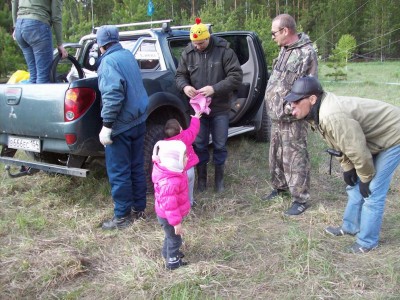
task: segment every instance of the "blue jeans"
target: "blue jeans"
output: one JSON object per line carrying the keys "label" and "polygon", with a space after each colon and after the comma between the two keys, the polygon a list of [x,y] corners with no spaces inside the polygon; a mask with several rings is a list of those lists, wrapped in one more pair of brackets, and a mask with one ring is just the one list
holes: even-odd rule
{"label": "blue jeans", "polygon": [[377,246],[379,241],[379,236],[382,222],[386,197],[393,174],[400,162],[400,144],[379,153],[374,158],[374,164],[376,173],[370,184],[371,195],[366,198],[362,197],[359,190],[359,182],[354,186],[347,186],[346,189],[348,196],[348,202],[344,214],[342,229],[347,232],[357,235],[357,243],[363,247],[368,248],[373,248]]}
{"label": "blue jeans", "polygon": [[195,141],[194,145],[194,149],[199,158],[199,165],[207,164],[210,159],[210,155],[208,150],[209,138],[211,133],[214,150],[213,151],[213,163],[216,165],[223,165],[227,157],[227,153],[226,144],[228,136],[229,120],[229,113],[227,112],[225,113],[221,113],[212,117],[204,117],[200,118],[200,130]]}
{"label": "blue jeans", "polygon": [[119,218],[128,215],[132,209],[136,211],[144,211],[146,207],[146,178],[144,168],[144,137],[146,129],[145,122],[126,131],[121,133],[116,136],[112,137],[113,143],[105,147],[106,163],[107,171],[111,188],[111,192],[114,203],[114,215]]}
{"label": "blue jeans", "polygon": [[22,51],[26,61],[30,75],[30,83],[46,83],[50,82],[50,73],[53,57],[53,48],[51,27],[45,23],[32,19],[17,19],[15,31],[15,37]]}

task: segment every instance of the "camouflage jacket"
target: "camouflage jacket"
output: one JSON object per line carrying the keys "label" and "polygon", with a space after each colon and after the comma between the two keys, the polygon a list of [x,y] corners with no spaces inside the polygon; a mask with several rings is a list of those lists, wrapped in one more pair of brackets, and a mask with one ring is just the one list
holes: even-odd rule
{"label": "camouflage jacket", "polygon": [[278,56],[274,61],[271,75],[266,89],[265,98],[270,116],[272,120],[278,120],[290,122],[297,120],[290,114],[290,107],[286,105],[283,99],[289,92],[295,80],[302,76],[309,75],[318,76],[318,66],[316,53],[308,36],[304,33],[298,33],[299,40],[292,44],[281,48],[281,50]]}

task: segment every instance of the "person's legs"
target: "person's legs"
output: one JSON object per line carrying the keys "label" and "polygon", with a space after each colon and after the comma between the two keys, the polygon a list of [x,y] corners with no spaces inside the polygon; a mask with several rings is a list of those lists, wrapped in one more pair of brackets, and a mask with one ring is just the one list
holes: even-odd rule
{"label": "person's legs", "polygon": [[146,181],[146,177],[144,167],[144,139],[146,128],[145,122],[139,125],[134,127],[130,130],[132,133],[132,138],[130,151],[131,161],[131,191],[133,204],[132,208],[137,212],[143,212],[146,207],[146,194],[147,190]]}
{"label": "person's legs", "polygon": [[395,170],[400,165],[400,145],[398,145],[379,153],[374,159],[374,162],[376,173],[370,184],[371,195],[364,199],[364,204],[362,205],[360,223],[360,230],[357,236],[357,244],[368,249],[372,249],[378,245],[380,232],[383,216],[386,198],[390,183]]}
{"label": "person's legs", "polygon": [[221,113],[211,118],[211,131],[213,146],[213,161],[214,165],[224,165],[227,157],[228,152],[227,151],[226,144],[228,136],[229,122],[229,113]]}
{"label": "person's legs", "polygon": [[30,20],[18,19],[17,19],[15,31],[15,37],[17,42],[23,53],[26,62],[27,64],[29,74],[30,72],[30,77],[29,79],[30,83],[36,83],[36,64],[34,55],[32,47],[27,43],[23,37],[23,32],[27,31],[24,27],[26,23],[26,22]]}
{"label": "person's legs", "polygon": [[114,213],[115,217],[120,218],[129,215],[133,206],[132,190],[132,182],[131,178],[132,174],[131,165],[131,135],[129,130],[112,137],[113,143],[105,147],[106,163],[107,171],[111,188],[111,192],[114,203]]}
{"label": "person's legs", "polygon": [[50,71],[53,58],[52,31],[50,26],[38,20],[26,19],[17,20],[16,33],[16,39],[23,53],[28,66],[28,69],[30,73],[30,83],[46,83],[50,82]]}
{"label": "person's legs", "polygon": [[196,153],[199,159],[199,161],[198,165],[204,165],[208,163],[209,161],[209,153],[208,149],[210,132],[210,119],[206,117],[202,117],[201,119],[200,117],[200,129],[193,146]]}
{"label": "person's legs", "polygon": [[191,205],[192,207],[194,203],[194,197],[193,193],[195,180],[195,174],[194,167],[193,167],[189,169],[188,168],[187,172],[189,188],[189,197]]}
{"label": "person's legs", "polygon": [[199,159],[199,162],[196,167],[197,171],[197,181],[198,179],[197,187],[197,191],[201,192],[205,191],[207,187],[207,165],[209,161],[209,153],[208,149],[210,132],[210,123],[209,118],[205,117],[200,119],[200,130],[196,138],[195,142],[193,146],[195,152]]}
{"label": "person's legs", "polygon": [[53,49],[52,34],[51,27],[46,24],[41,23],[38,27],[35,33],[37,39],[33,40],[34,38],[33,36],[31,44],[35,56],[37,76],[36,83],[50,83],[50,75],[51,67],[53,59]]}
{"label": "person's legs", "polygon": [[166,260],[166,266],[174,267],[174,264],[177,264],[176,268],[180,266],[181,258],[181,253],[179,250],[182,244],[182,239],[180,235],[175,235],[175,230],[173,226],[169,224],[167,220],[163,218],[157,217],[159,222],[163,228],[165,235],[164,243],[163,248],[162,254]]}
{"label": "person's legs", "polygon": [[361,211],[364,200],[359,191],[358,184],[354,186],[346,186],[346,190],[348,197],[348,201],[344,212],[342,228],[345,232],[352,234],[358,233],[360,229],[360,223]]}
{"label": "person's legs", "polygon": [[310,178],[310,162],[307,147],[307,130],[308,126],[305,121],[301,120],[302,121],[296,121],[289,123],[283,123],[282,128],[282,151],[284,174],[291,193],[293,202],[301,203],[305,203],[309,200]]}
{"label": "person's legs", "polygon": [[272,122],[271,133],[270,145],[269,152],[269,167],[271,179],[271,184],[274,190],[288,190],[288,188],[284,174],[283,163],[283,153],[282,142],[281,123],[277,122]]}

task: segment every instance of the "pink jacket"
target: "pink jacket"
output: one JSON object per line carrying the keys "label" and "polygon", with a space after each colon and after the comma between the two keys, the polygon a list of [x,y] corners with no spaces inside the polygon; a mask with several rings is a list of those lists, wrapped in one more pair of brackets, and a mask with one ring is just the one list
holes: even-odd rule
{"label": "pink jacket", "polygon": [[190,203],[188,189],[188,180],[186,172],[173,172],[161,166],[155,161],[153,165],[152,180],[154,184],[155,200],[155,210],[157,215],[162,218],[167,219],[168,223],[172,226],[178,225],[182,220],[190,212]]}
{"label": "pink jacket", "polygon": [[185,170],[187,170],[194,166],[198,164],[199,160],[199,159],[193,148],[192,144],[193,144],[200,129],[200,122],[199,118],[193,117],[191,117],[191,119],[190,126],[186,129],[181,131],[178,135],[165,139],[166,140],[180,140],[185,144],[187,148],[187,152],[188,160]]}

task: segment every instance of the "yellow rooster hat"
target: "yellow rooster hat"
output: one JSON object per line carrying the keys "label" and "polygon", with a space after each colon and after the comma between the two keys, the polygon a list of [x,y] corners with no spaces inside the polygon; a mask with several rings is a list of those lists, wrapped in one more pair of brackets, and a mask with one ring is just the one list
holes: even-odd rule
{"label": "yellow rooster hat", "polygon": [[196,18],[195,20],[196,24],[193,25],[190,30],[190,38],[193,42],[194,41],[204,40],[210,37],[210,34],[208,29],[207,26],[201,23],[201,19],[200,18]]}

